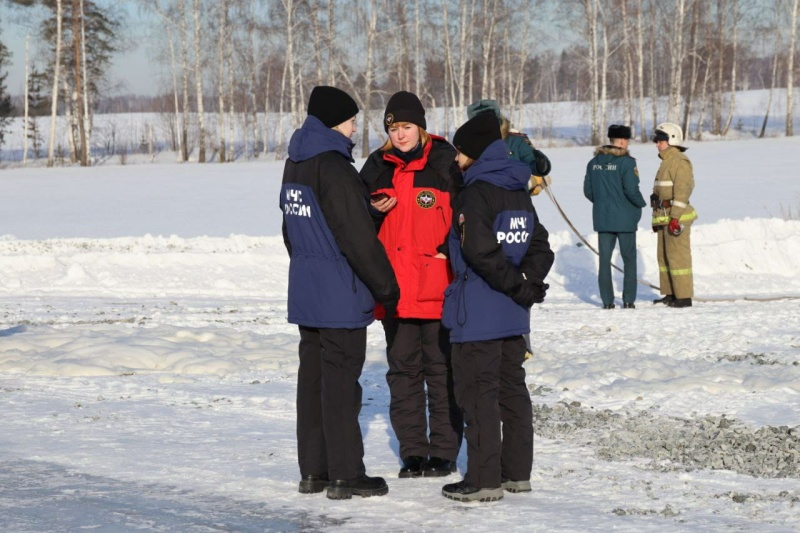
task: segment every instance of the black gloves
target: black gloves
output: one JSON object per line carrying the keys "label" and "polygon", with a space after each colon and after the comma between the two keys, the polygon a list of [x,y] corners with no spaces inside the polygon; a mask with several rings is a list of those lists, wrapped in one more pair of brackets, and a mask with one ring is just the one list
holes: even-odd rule
{"label": "black gloves", "polygon": [[657,194],[654,193],[650,195],[650,200],[651,208],[655,209],[659,207],[660,200]]}
{"label": "black gloves", "polygon": [[531,307],[535,303],[543,303],[549,285],[540,280],[534,278],[528,279],[523,273],[523,282],[514,290],[510,296],[517,304],[527,308]]}
{"label": "black gloves", "polygon": [[536,170],[538,175],[545,176],[549,175],[552,169],[550,160],[544,153],[534,148],[533,152],[534,152]]}
{"label": "black gloves", "polygon": [[510,296],[514,302],[523,307],[530,307],[533,305],[535,297],[532,284],[524,280],[512,293]]}
{"label": "black gloves", "polygon": [[534,279],[530,281],[533,287],[534,297],[533,303],[543,303],[545,298],[547,289],[549,289],[549,284],[545,283],[542,280]]}

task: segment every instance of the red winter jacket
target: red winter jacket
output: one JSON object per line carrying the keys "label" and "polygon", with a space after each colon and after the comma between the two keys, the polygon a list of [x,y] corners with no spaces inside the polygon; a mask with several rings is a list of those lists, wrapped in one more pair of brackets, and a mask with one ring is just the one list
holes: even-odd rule
{"label": "red winter jacket", "polygon": [[[447,238],[452,218],[451,200],[454,196],[461,174],[455,162],[456,151],[444,138],[430,135],[431,140],[424,146],[422,156],[407,163],[390,152],[379,149],[371,154],[361,170],[361,176],[369,186],[371,192],[383,192],[398,199],[397,205],[385,215],[379,225],[379,239],[383,244],[400,286],[400,298],[397,310],[398,318],[441,319],[444,291],[452,278],[449,260],[433,257],[439,252],[447,254]],[[384,318],[384,309],[379,304],[376,308],[376,318]]]}

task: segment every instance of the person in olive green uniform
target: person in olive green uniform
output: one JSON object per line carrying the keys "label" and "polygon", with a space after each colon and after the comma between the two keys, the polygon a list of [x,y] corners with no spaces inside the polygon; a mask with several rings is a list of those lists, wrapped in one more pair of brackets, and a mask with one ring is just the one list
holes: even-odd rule
{"label": "person in olive green uniform", "polygon": [[653,209],[652,227],[658,236],[657,256],[660,274],[660,292],[664,297],[653,302],[679,308],[692,306],[693,284],[692,261],[690,243],[691,225],[697,217],[694,207],[690,205],[689,199],[694,187],[694,181],[692,165],[685,152],[687,148],[681,145],[683,138],[682,130],[678,125],[671,123],[662,123],[657,126],[653,140],[657,145],[659,157],[662,161],[655,179],[653,193],[650,198]]}
{"label": "person in olive green uniform", "polygon": [[610,145],[600,146],[595,150],[594,157],[588,164],[584,181],[584,195],[592,204],[594,230],[598,232],[599,256],[598,283],[604,310],[615,308],[611,269],[611,256],[618,240],[623,264],[623,308],[633,308],[637,290],[637,266],[636,235],[637,227],[646,203],[640,192],[638,172],[635,159],[630,156],[628,149],[631,136],[631,128],[620,125],[611,125],[608,130]]}

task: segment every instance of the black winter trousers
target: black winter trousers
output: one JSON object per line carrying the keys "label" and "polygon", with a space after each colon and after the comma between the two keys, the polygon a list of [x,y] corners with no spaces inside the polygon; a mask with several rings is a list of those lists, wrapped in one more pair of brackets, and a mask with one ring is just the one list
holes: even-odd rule
{"label": "black winter trousers", "polygon": [[450,346],[447,332],[438,320],[390,318],[382,321],[386,337],[388,366],[387,379],[391,394],[390,409],[391,424],[399,442],[399,453],[402,460],[411,456],[434,457],[455,461],[458,455],[463,433],[463,417],[455,401],[450,360]]}
{"label": "black winter trousers", "polygon": [[496,340],[453,344],[452,358],[456,399],[464,414],[466,425],[465,431],[468,455],[468,465],[466,478],[468,485],[480,488],[499,488],[503,478],[518,481],[529,480],[533,461],[533,427],[531,399],[525,382],[524,357],[526,347],[522,335]]}
{"label": "black winter trousers", "polygon": [[351,479],[365,473],[363,440],[358,418],[361,409],[362,391],[359,380],[365,360],[366,344],[366,328],[352,329],[330,329],[299,326],[300,331],[298,385],[297,390],[297,427],[298,459],[301,476],[328,474],[331,480],[342,480]]}

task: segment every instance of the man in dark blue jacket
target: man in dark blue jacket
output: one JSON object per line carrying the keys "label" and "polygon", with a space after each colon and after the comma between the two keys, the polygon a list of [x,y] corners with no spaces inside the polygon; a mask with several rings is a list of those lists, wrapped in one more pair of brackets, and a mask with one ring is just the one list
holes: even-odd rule
{"label": "man in dark blue jacket", "polygon": [[395,309],[400,296],[397,281],[368,211],[366,189],[352,163],[352,137],[358,106],[348,94],[334,87],[318,86],[313,89],[308,104],[308,117],[291,138],[281,189],[280,206],[283,213],[283,236],[290,258],[288,297],[288,321],[298,325],[300,333],[297,408],[298,459],[301,473],[300,493],[317,493],[327,488],[327,498],[348,500],[352,495],[371,496],[387,494],[388,488],[383,478],[367,476],[365,472],[363,442],[358,419],[363,396],[359,381],[366,354],[366,328],[374,319],[375,298],[389,309]]}
{"label": "man in dark blue jacket", "polygon": [[607,131],[611,144],[599,147],[595,150],[595,157],[588,163],[584,183],[584,194],[593,204],[593,229],[598,232],[599,264],[598,282],[603,309],[615,308],[611,269],[611,257],[618,239],[623,263],[623,308],[633,308],[636,297],[637,269],[636,234],[637,226],[646,203],[640,192],[638,172],[635,159],[630,156],[628,149],[632,131],[628,126],[611,125]]}
{"label": "man in dark blue jacket", "polygon": [[513,492],[531,491],[530,479],[533,457],[533,436],[531,402],[525,379],[524,361],[526,349],[524,335],[530,333],[530,309],[533,304],[543,302],[548,285],[543,282],[554,261],[547,230],[540,224],[526,189],[531,170],[526,164],[509,158],[507,147],[502,140],[498,121],[493,113],[480,113],[459,128],[452,141],[458,152],[456,160],[464,173],[464,186],[457,196],[449,243],[451,262],[455,277],[445,293],[443,324],[451,330],[450,335],[456,401],[464,413],[468,454],[468,469],[463,481],[443,486],[443,496],[460,501],[492,501],[502,498],[504,489]]}

